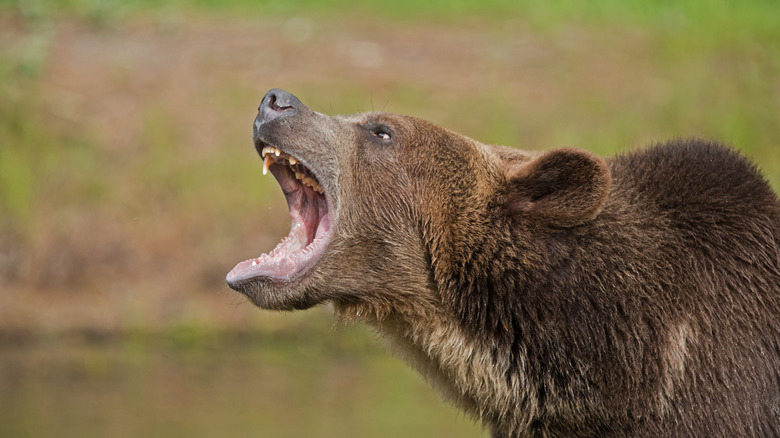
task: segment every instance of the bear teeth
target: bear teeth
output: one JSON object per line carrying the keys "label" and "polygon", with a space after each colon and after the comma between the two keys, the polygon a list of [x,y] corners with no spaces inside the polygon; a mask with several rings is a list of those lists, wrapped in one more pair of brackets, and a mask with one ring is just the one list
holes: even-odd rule
{"label": "bear teeth", "polygon": [[[271,164],[282,160],[286,160],[288,165],[292,170],[295,176],[295,178],[319,193],[324,194],[323,189],[316,179],[306,174],[308,170],[304,167],[298,166],[298,160],[275,147],[269,146],[264,146],[261,152],[261,156],[263,159],[263,175],[266,175]],[[274,158],[274,157],[281,158],[278,160]]]}

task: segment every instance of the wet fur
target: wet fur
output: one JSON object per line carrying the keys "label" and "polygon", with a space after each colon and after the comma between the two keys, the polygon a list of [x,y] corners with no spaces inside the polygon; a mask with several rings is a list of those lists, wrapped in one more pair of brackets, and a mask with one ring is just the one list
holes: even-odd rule
{"label": "wet fur", "polygon": [[[394,350],[456,404],[495,425],[494,436],[776,436],[780,427],[780,296],[778,200],[754,168],[736,153],[715,144],[694,140],[674,142],[616,158],[609,163],[611,190],[595,219],[591,210],[583,211],[585,222],[575,227],[552,226],[531,212],[509,221],[501,212],[481,222],[491,226],[465,234],[469,239],[450,248],[444,265],[431,260],[445,308],[416,312],[417,306],[373,312],[394,316],[373,321]],[[427,247],[442,250],[443,243],[431,241]]]}
{"label": "wet fur", "polygon": [[[440,242],[436,225],[430,231],[429,250],[448,252],[431,261],[445,308],[417,312],[416,302],[399,309],[373,309],[373,314],[393,316],[371,321],[387,339],[390,347],[431,381],[449,400],[496,425],[495,436],[774,436],[780,429],[780,343],[779,211],[776,198],[750,164],[735,153],[717,145],[693,140],[675,142],[619,157],[610,163],[610,196],[601,204],[597,198],[584,201],[601,205],[600,214],[582,208],[585,221],[575,228],[552,225],[528,211],[509,221],[498,207],[496,216],[471,221],[485,225],[463,234],[465,242]],[[509,203],[521,203],[516,192],[508,195]]]}

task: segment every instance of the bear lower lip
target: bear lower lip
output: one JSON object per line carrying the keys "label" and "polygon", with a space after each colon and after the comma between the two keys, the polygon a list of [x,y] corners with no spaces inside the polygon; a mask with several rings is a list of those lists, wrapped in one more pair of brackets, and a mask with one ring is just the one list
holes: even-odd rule
{"label": "bear lower lip", "polygon": [[296,177],[294,169],[283,163],[276,162],[270,165],[269,169],[279,183],[287,200],[291,221],[290,233],[272,250],[258,257],[238,263],[228,274],[226,280],[231,287],[235,288],[247,282],[260,281],[267,279],[274,280],[289,281],[303,273],[320,259],[332,235],[331,217],[327,200],[320,187],[313,187]]}

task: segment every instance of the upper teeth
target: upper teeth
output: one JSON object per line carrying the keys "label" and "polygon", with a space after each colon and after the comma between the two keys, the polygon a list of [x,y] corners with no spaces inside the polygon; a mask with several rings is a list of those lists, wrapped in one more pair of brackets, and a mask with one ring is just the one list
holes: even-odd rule
{"label": "upper teeth", "polygon": [[272,153],[278,157],[283,152],[279,149],[271,146],[264,146],[262,150],[261,155],[263,158],[268,154]]}
{"label": "upper teeth", "polygon": [[[266,175],[271,164],[275,162],[274,156],[278,157],[283,153],[280,149],[270,146],[264,146],[261,152],[261,155],[263,159],[263,175]],[[323,192],[322,186],[314,179],[300,172],[294,171],[295,178],[299,180],[304,184],[310,187],[316,191],[322,194]],[[290,166],[295,166],[298,162],[298,160],[291,156],[286,156]]]}

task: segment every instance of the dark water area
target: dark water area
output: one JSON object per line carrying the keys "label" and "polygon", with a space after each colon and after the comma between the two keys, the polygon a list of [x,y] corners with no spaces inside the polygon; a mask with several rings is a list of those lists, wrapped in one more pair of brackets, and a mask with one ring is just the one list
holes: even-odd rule
{"label": "dark water area", "polygon": [[37,340],[30,342],[3,342],[0,346],[0,437],[390,437],[427,436],[472,437],[484,435],[479,426],[441,402],[422,380],[398,360],[387,355],[379,345],[358,344],[337,333],[335,345],[324,345],[318,341],[291,342],[260,338],[194,340],[181,338],[151,339],[144,336],[90,340]]}

